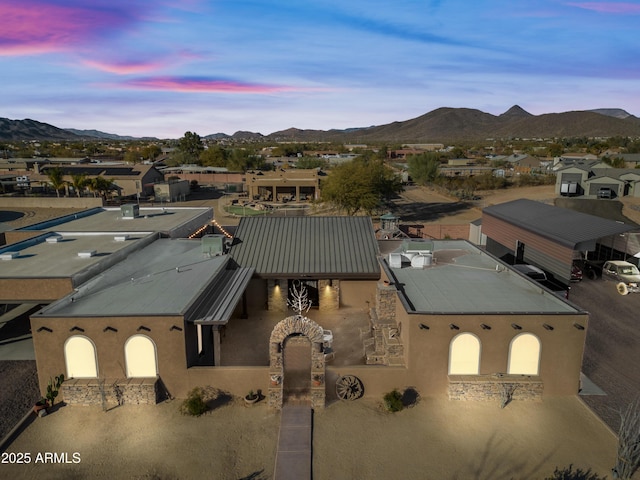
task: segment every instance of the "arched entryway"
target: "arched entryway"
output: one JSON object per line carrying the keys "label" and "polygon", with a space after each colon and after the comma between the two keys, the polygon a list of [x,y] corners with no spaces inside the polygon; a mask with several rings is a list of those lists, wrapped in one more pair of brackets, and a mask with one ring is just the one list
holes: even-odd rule
{"label": "arched entryway", "polygon": [[306,404],[310,401],[311,373],[311,343],[307,337],[299,334],[289,335],[284,341],[283,346],[283,403],[292,404]]}
{"label": "arched entryway", "polygon": [[301,315],[294,315],[283,320],[274,327],[270,339],[270,371],[269,406],[282,409],[285,394],[290,395],[297,389],[307,389],[312,408],[325,407],[325,362],[323,348],[323,331],[322,327],[310,319]]}

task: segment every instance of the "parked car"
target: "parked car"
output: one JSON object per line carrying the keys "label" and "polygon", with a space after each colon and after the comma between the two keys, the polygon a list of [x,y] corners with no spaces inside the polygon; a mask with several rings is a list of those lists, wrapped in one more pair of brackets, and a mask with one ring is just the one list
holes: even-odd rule
{"label": "parked car", "polygon": [[601,187],[598,191],[598,198],[603,199],[611,199],[615,196],[611,188],[605,187]]}
{"label": "parked car", "polygon": [[581,268],[576,264],[572,264],[572,265],[570,277],[570,281],[573,282],[578,282],[582,280],[583,276],[583,272]]}
{"label": "parked car", "polygon": [[516,264],[511,267],[534,280],[541,282],[547,280],[547,276],[543,270],[535,266],[526,264]]}
{"label": "parked car", "polygon": [[617,282],[617,290],[622,295],[626,295],[629,293],[640,293],[640,272],[636,266],[630,262],[618,260],[611,260],[605,262],[602,269],[602,278],[606,280]]}

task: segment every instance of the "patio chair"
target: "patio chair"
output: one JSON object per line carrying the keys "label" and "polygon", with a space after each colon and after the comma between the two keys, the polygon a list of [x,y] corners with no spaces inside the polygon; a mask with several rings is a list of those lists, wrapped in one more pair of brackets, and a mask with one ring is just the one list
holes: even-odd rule
{"label": "patio chair", "polygon": [[323,330],[323,345],[326,347],[332,347],[333,335],[331,330]]}
{"label": "patio chair", "polygon": [[335,359],[335,354],[334,350],[330,347],[325,347],[324,350],[324,356],[325,362],[329,362]]}

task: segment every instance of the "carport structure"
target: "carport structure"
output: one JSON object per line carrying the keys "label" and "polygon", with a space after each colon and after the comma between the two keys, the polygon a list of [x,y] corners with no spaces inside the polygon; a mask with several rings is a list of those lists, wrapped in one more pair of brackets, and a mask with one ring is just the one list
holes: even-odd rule
{"label": "carport structure", "polygon": [[482,223],[482,233],[487,236],[487,251],[498,257],[505,259],[511,256],[518,263],[530,263],[536,265],[553,274],[556,279],[567,284],[570,282],[571,270],[574,259],[581,258],[582,252],[596,251],[598,244],[614,245],[618,237],[638,228],[635,224],[627,224],[526,199],[520,199],[514,201],[488,207],[483,210]]}

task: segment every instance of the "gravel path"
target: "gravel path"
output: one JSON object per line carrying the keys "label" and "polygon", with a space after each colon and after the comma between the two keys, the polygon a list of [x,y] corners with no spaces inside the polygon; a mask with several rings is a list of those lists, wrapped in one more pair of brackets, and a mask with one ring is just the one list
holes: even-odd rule
{"label": "gravel path", "polygon": [[34,403],[40,398],[35,361],[0,361],[0,439],[4,438],[17,423],[32,407]]}

